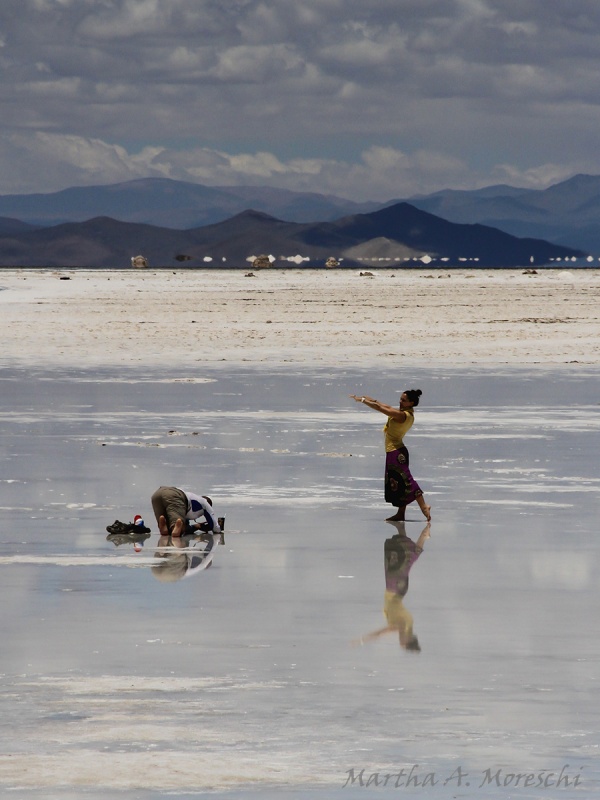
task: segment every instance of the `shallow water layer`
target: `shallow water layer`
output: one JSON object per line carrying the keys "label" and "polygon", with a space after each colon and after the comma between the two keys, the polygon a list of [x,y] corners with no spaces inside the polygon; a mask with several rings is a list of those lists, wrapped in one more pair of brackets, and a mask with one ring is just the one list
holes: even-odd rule
{"label": "shallow water layer", "polygon": [[[573,368],[416,370],[398,380],[363,371],[211,371],[198,373],[134,371],[0,373],[2,445],[0,560],[3,739],[0,752],[0,785],[7,796],[23,798],[143,798],[205,796],[224,798],[481,797],[590,797],[598,788],[598,616],[599,370]],[[424,392],[408,441],[413,471],[434,511],[430,530],[414,504],[404,526],[384,522],[382,416],[347,399],[355,391],[393,403],[401,390],[415,386]],[[216,546],[210,569],[191,569],[199,544],[191,541],[187,550],[160,550],[149,497],[159,485],[175,485],[212,496],[218,515],[226,514],[225,544]],[[142,548],[107,541],[106,525],[140,513],[153,532]]]}

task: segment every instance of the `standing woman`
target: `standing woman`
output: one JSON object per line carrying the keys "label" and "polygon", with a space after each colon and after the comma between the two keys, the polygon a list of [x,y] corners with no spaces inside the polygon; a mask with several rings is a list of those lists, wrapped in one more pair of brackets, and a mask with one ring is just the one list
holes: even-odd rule
{"label": "standing woman", "polygon": [[403,442],[403,438],[414,422],[414,407],[418,405],[422,391],[413,389],[402,393],[398,409],[380,402],[368,396],[349,395],[354,400],[386,415],[388,419],[384,428],[386,457],[385,474],[385,500],[397,508],[397,512],[388,519],[392,521],[404,520],[406,506],[416,500],[427,521],[431,520],[431,508],[425,501],[422,490],[411,474],[409,467],[409,454]]}

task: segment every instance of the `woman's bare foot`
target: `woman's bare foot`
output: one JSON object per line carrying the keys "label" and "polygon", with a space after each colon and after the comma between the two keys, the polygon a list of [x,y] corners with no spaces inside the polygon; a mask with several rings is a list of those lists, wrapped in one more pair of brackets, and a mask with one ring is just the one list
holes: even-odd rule
{"label": "woman's bare foot", "polygon": [[431,521],[431,506],[426,503],[422,495],[417,498],[418,504],[423,514],[426,518],[428,522]]}
{"label": "woman's bare foot", "polygon": [[395,515],[392,516],[388,518],[386,518],[386,521],[405,521],[405,507],[400,507]]}
{"label": "woman's bare foot", "polygon": [[183,527],[183,522],[179,517],[173,527],[171,534],[172,537],[180,537],[182,533]]}

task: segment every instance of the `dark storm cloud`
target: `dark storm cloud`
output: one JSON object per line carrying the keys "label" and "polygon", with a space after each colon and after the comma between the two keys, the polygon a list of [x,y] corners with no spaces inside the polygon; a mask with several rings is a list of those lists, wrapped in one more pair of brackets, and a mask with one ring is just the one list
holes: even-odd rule
{"label": "dark storm cloud", "polygon": [[0,103],[0,162],[3,166],[0,193],[58,188],[71,183],[107,182],[154,173],[210,183],[263,183],[385,198],[450,185],[474,185],[504,179],[537,186],[579,171],[599,171],[594,132],[599,122],[600,83],[597,57],[600,16],[598,0],[388,0],[214,0],[4,0],[0,6]]}

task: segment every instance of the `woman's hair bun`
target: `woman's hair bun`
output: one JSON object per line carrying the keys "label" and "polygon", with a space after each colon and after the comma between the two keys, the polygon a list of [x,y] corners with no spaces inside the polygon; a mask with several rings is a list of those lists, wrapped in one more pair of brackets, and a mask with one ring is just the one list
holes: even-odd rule
{"label": "woman's hair bun", "polygon": [[422,395],[422,391],[419,389],[412,389],[405,392],[405,393],[411,403],[416,406],[419,402],[420,396]]}

